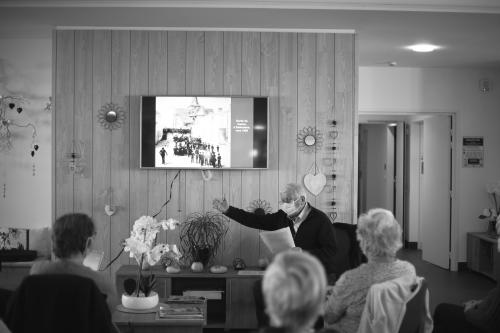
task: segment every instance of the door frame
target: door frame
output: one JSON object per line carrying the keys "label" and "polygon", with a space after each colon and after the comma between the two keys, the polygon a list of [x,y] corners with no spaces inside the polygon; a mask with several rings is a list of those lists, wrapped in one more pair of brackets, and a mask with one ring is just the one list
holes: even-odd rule
{"label": "door frame", "polygon": [[[358,111],[358,118],[369,117],[374,117],[379,120],[392,121],[398,121],[398,120],[410,122],[410,120],[403,120],[406,119],[411,119],[412,122],[422,120],[430,116],[451,116],[451,132],[450,134],[452,138],[451,147],[451,176],[451,196],[450,201],[451,205],[450,210],[450,271],[458,271],[458,252],[459,230],[458,209],[456,193],[457,189],[456,177],[457,173],[457,168],[459,164],[459,159],[457,147],[457,112],[453,111],[438,111],[434,112],[430,111],[399,112],[370,110],[372,111]],[[356,179],[359,173],[354,172]],[[356,201],[359,193],[355,193],[355,194]]]}

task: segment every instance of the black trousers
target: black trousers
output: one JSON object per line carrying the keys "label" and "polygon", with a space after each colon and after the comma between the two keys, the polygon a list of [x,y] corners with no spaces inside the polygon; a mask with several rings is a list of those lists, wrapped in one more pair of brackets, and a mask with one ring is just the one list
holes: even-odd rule
{"label": "black trousers", "polygon": [[434,328],[433,333],[482,333],[484,331],[474,326],[466,320],[464,312],[464,308],[465,307],[453,304],[441,303],[436,307],[433,318],[434,322]]}

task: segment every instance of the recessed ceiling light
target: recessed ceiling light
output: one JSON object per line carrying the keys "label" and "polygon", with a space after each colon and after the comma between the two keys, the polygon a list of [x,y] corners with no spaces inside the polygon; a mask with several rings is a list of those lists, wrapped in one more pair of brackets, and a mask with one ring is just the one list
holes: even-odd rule
{"label": "recessed ceiling light", "polygon": [[415,52],[431,52],[440,48],[439,46],[430,44],[414,44],[416,45],[411,45],[406,47],[406,48]]}

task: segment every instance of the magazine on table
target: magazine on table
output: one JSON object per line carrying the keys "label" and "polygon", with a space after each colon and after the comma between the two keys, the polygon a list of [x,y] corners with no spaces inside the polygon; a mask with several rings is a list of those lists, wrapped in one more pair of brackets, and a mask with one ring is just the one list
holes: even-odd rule
{"label": "magazine on table", "polygon": [[174,306],[169,304],[165,304],[160,306],[159,311],[159,317],[166,319],[204,319],[202,308],[197,306]]}
{"label": "magazine on table", "polygon": [[206,302],[206,298],[204,297],[199,296],[175,295],[170,295],[164,303],[169,304],[202,304]]}

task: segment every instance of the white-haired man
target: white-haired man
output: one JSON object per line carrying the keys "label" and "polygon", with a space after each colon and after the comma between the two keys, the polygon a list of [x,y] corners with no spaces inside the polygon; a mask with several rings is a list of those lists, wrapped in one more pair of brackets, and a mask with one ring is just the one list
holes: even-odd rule
{"label": "white-haired man", "polygon": [[334,258],[336,251],[335,231],[329,219],[324,213],[310,205],[307,201],[307,195],[305,190],[301,185],[294,183],[286,184],[284,191],[280,192],[280,209],[274,213],[262,215],[255,214],[228,205],[226,200],[215,199],[213,202],[215,208],[230,218],[247,227],[263,230],[276,230],[284,228],[289,228],[295,242],[295,246],[314,255],[322,264],[326,272],[328,279],[331,283],[335,281],[335,267]]}

